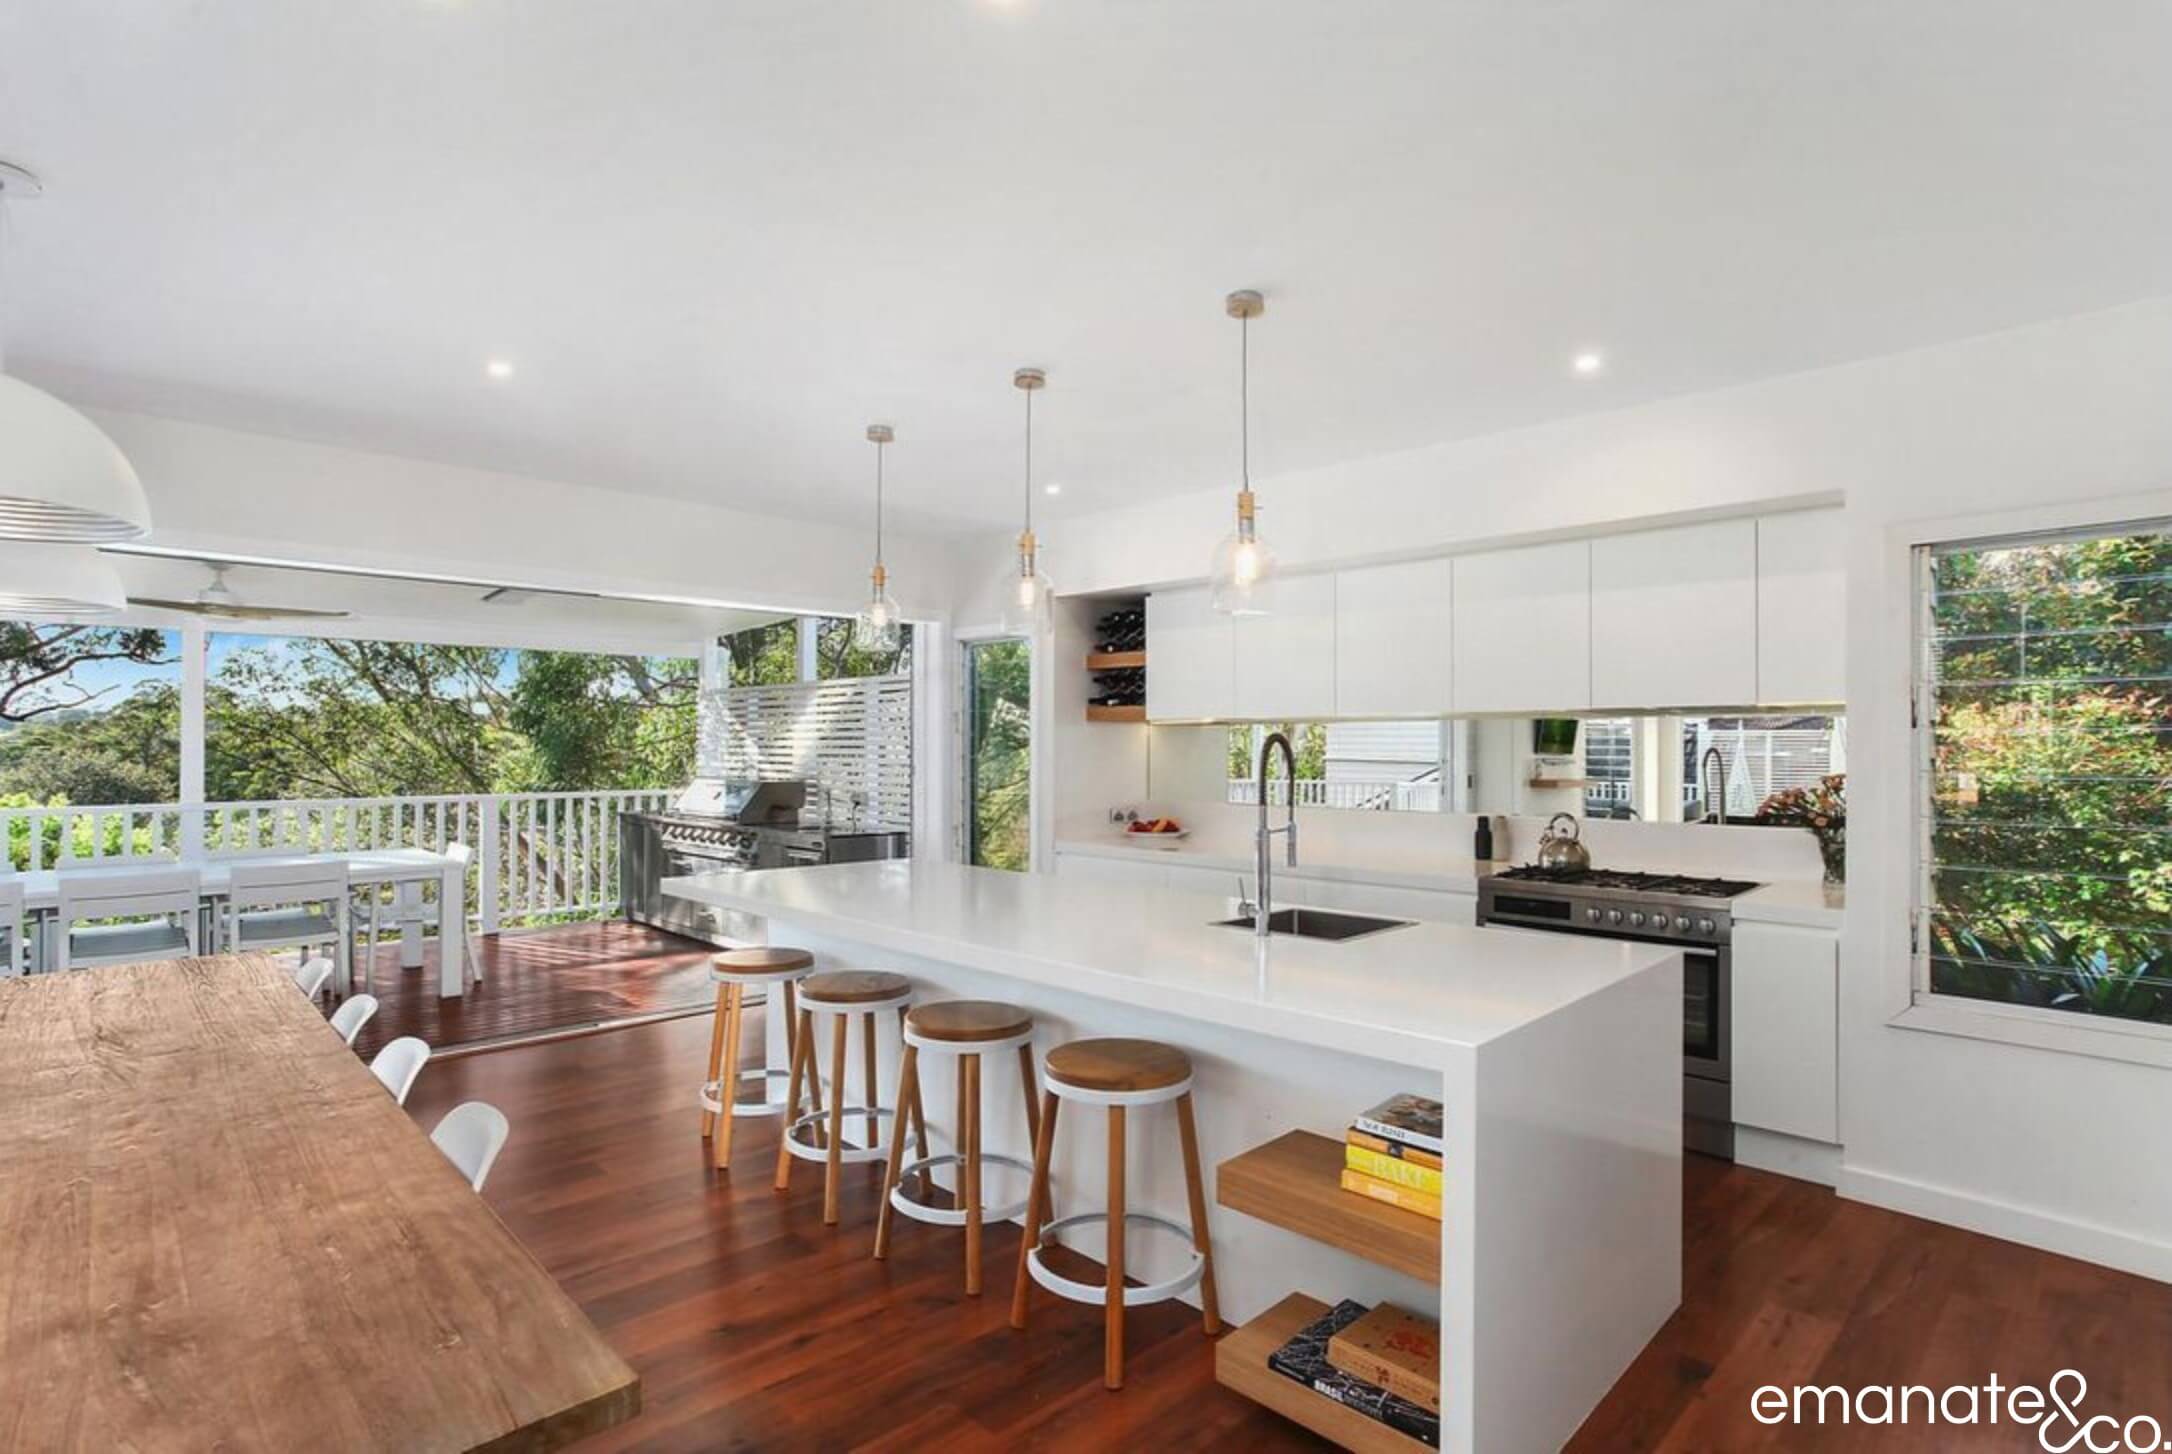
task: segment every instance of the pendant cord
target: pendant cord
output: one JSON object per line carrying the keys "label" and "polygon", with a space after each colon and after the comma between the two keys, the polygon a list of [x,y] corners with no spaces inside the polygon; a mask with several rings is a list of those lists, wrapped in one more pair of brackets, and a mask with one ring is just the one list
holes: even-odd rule
{"label": "pendant cord", "polygon": [[1240,317],[1240,355],[1241,473],[1244,491],[1250,492],[1249,469],[1249,409],[1248,342],[1249,316]]}
{"label": "pendant cord", "polygon": [[877,484],[876,539],[875,564],[879,569],[883,564],[883,507],[884,485],[884,442],[877,440]]}
{"label": "pendant cord", "polygon": [[1025,389],[1025,487],[1024,530],[1030,534],[1032,528],[1032,413],[1033,389]]}

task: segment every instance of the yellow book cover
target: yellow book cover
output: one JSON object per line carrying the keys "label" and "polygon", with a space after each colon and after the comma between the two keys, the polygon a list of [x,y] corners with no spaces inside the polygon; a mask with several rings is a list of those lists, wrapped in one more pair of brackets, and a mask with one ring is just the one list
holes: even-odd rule
{"label": "yellow book cover", "polygon": [[1438,1197],[1444,1187],[1442,1170],[1388,1155],[1350,1143],[1345,1150],[1346,1167],[1374,1178]]}
{"label": "yellow book cover", "polygon": [[1439,1155],[1369,1134],[1352,1127],[1346,1133],[1346,1144],[1419,1165],[1439,1169],[1443,1163]]}
{"label": "yellow book cover", "polygon": [[1442,1198],[1378,1179],[1346,1167],[1340,1177],[1342,1189],[1436,1220],[1442,1220]]}

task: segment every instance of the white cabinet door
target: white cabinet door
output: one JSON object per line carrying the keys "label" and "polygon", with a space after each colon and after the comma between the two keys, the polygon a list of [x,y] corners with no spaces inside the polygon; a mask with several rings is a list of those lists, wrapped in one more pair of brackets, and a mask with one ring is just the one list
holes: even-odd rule
{"label": "white cabinet door", "polygon": [[1346,571],[1336,575],[1335,713],[1343,717],[1440,717],[1451,711],[1452,561],[1435,559]]}
{"label": "white cabinet door", "polygon": [[1213,610],[1209,593],[1203,589],[1153,593],[1147,600],[1147,703],[1149,719],[1226,718],[1233,714],[1233,640],[1230,618]]}
{"label": "white cabinet door", "polygon": [[1758,575],[1758,702],[1765,705],[1845,703],[1845,547],[1842,512],[1836,508],[1761,518],[1757,521]]}
{"label": "white cabinet door", "polygon": [[1591,704],[1601,708],[1741,706],[1757,702],[1757,532],[1753,520],[1732,520],[1597,538],[1591,544]]}
{"label": "white cabinet door", "polygon": [[1452,697],[1457,713],[1572,711],[1590,706],[1590,542],[1573,541],[1456,557],[1453,561],[1452,623],[1453,659]]}
{"label": "white cabinet door", "polygon": [[1837,1143],[1837,936],[1825,930],[1738,922],[1733,927],[1731,1046],[1733,1118],[1738,1123],[1825,1143]]}
{"label": "white cabinet door", "polygon": [[1235,715],[1251,720],[1318,719],[1336,714],[1336,578],[1332,575],[1288,577],[1274,583],[1271,611],[1265,615],[1234,618]]}

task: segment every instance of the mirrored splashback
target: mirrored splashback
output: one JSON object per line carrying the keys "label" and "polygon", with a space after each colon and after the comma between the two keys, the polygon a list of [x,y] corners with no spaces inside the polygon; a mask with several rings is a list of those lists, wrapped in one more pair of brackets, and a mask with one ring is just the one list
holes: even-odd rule
{"label": "mirrored splashback", "polygon": [[[1274,730],[1289,736],[1297,763],[1296,789],[1299,806],[1383,812],[1488,813],[1543,817],[1562,810],[1589,818],[1674,822],[1706,821],[1724,800],[1727,819],[1748,821],[1768,794],[1846,770],[1845,719],[1825,715],[1686,716],[1650,715],[1582,718],[1453,718],[1398,721],[1221,724],[1153,727],[1149,767],[1151,796],[1157,801],[1210,800],[1256,804],[1261,746]],[[1279,752],[1271,766],[1270,803],[1287,801]]]}

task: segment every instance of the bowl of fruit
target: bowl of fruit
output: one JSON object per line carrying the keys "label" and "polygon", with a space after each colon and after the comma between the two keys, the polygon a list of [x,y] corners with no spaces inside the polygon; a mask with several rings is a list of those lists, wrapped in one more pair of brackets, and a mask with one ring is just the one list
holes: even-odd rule
{"label": "bowl of fruit", "polygon": [[1128,823],[1125,830],[1125,838],[1168,845],[1172,845],[1186,837],[1189,833],[1176,819],[1166,817],[1137,818]]}

